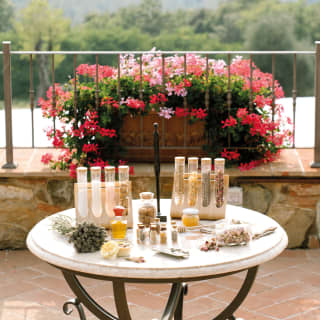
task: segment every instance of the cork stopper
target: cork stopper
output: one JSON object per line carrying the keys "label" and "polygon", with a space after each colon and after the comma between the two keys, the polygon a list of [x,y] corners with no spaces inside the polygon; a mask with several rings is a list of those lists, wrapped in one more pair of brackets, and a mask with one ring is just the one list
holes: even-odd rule
{"label": "cork stopper", "polygon": [[114,182],[115,180],[115,167],[113,166],[107,166],[104,168],[105,176],[105,182]]}
{"label": "cork stopper", "polygon": [[125,181],[129,180],[129,166],[125,166],[127,165],[123,166],[119,166],[118,168],[119,172],[119,181]]}
{"label": "cork stopper", "polygon": [[161,223],[160,229],[162,230],[160,231],[166,231],[167,229],[167,225],[165,223]]}
{"label": "cork stopper", "polygon": [[153,199],[154,195],[154,193],[150,192],[142,192],[138,195],[140,195],[140,199],[147,200],[149,200]]}
{"label": "cork stopper", "polygon": [[224,165],[225,163],[225,159],[223,158],[215,158],[214,161],[215,165],[220,164],[220,165]]}
{"label": "cork stopper", "polygon": [[78,167],[77,170],[77,182],[80,183],[87,183],[87,168],[85,167]]}
{"label": "cork stopper", "polygon": [[100,182],[101,180],[101,167],[95,166],[96,167],[92,167],[90,168],[91,178],[91,182]]}
{"label": "cork stopper", "polygon": [[185,163],[185,157],[181,156],[176,156],[175,159],[175,164],[184,165]]}
{"label": "cork stopper", "polygon": [[198,157],[189,157],[188,160],[188,172],[190,173],[199,171],[198,170]]}
{"label": "cork stopper", "polygon": [[182,173],[183,174],[185,170],[185,157],[181,156],[177,156],[176,158],[175,156],[175,172],[180,173]]}
{"label": "cork stopper", "polygon": [[211,158],[201,158],[201,171],[204,172],[211,171],[211,166],[212,162]]}
{"label": "cork stopper", "polygon": [[220,172],[224,173],[225,161],[225,159],[223,158],[216,158],[215,160],[214,158],[215,172],[222,171]]}

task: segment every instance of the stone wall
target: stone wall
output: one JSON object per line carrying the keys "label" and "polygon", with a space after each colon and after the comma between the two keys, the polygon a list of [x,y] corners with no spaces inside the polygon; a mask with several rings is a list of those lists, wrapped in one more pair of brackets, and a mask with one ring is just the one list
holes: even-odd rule
{"label": "stone wall", "polygon": [[288,248],[307,246],[308,235],[317,234],[316,225],[316,209],[317,203],[320,199],[320,181],[317,179],[302,179],[239,179],[235,179],[231,182],[240,186],[243,188],[243,206],[260,212],[266,214],[277,221],[286,231],[288,235],[289,241]]}
{"label": "stone wall", "polygon": [[54,178],[32,178],[28,177],[16,178],[2,178],[0,180],[0,249],[9,248],[20,248],[25,246],[25,242],[26,236],[30,229],[40,220],[49,215],[62,210],[73,207],[73,184],[71,180],[67,178],[58,179]]}
{"label": "stone wall", "polygon": [[[20,248],[25,246],[25,239],[28,232],[36,223],[45,217],[59,211],[73,207],[73,182],[67,177],[49,177],[43,178],[20,176],[22,177],[0,178],[0,249],[7,248]],[[243,187],[243,206],[268,215],[280,223],[288,233],[289,239],[289,248],[304,246],[309,234],[316,234],[316,205],[320,197],[320,181],[311,179],[292,179],[280,178],[260,179],[255,177],[245,178],[232,177],[231,184]],[[145,176],[136,175],[132,178],[133,188],[133,198],[137,199],[142,191],[155,191],[155,184],[153,175]],[[169,175],[161,177],[161,198],[171,198],[173,178]]]}

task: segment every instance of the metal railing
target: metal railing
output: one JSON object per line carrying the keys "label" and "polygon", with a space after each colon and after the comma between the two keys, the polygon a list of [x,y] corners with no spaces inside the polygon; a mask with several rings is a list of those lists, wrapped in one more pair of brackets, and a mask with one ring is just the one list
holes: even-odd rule
{"label": "metal railing", "polygon": [[[292,55],[293,59],[293,84],[292,88],[293,110],[293,123],[294,127],[292,148],[295,148],[295,119],[297,94],[296,77],[297,63],[296,61],[297,55],[315,55],[315,80],[314,84],[315,100],[315,137],[314,160],[310,167],[320,168],[320,42],[317,41],[315,51],[158,51],[154,53],[162,55],[162,89],[165,90],[165,55],[171,55],[175,54],[184,56],[184,75],[187,71],[186,58],[186,54],[198,54],[206,57],[206,69],[205,80],[208,84],[209,66],[209,55],[227,55],[227,72],[228,76],[227,93],[227,101],[228,115],[230,116],[232,100],[231,99],[231,78],[230,68],[232,55],[249,55],[250,63],[250,95],[249,109],[253,109],[253,92],[252,87],[253,75],[253,55],[271,55],[272,59],[272,121],[274,121],[275,91],[276,56],[281,55]],[[33,69],[33,56],[40,55],[51,55],[52,95],[52,100],[53,108],[56,108],[55,79],[55,55],[73,55],[73,75],[75,80],[77,76],[76,69],[78,55],[94,55],[96,64],[96,84],[95,97],[97,105],[99,98],[98,71],[99,55],[115,55],[118,57],[117,61],[118,79],[117,90],[119,97],[121,92],[120,79],[120,56],[130,54],[142,56],[144,54],[150,54],[150,51],[10,51],[10,41],[2,42],[3,50],[0,54],[3,54],[3,69],[4,91],[6,138],[6,162],[2,168],[12,169],[16,168],[13,157],[12,126],[12,98],[11,75],[11,55],[29,55],[30,89],[29,91],[32,127],[32,148],[34,148],[34,98]],[[143,98],[142,85],[142,59],[140,59],[140,82],[139,97]],[[74,107],[76,112],[77,104],[77,84],[74,80]],[[204,103],[206,108],[209,108],[209,95],[208,86],[206,86],[205,99]],[[231,146],[231,140],[229,135],[227,148],[231,149],[238,148]],[[187,107],[187,101],[184,97],[184,107]],[[53,121],[54,131],[56,122],[54,117]]]}

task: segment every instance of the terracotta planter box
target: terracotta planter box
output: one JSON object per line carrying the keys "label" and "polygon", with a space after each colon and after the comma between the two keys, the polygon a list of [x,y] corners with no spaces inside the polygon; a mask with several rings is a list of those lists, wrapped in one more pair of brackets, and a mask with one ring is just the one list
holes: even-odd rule
{"label": "terracotta planter box", "polygon": [[127,150],[126,156],[121,158],[129,161],[144,162],[151,162],[154,160],[153,143],[153,133],[154,129],[153,124],[155,122],[159,123],[160,146],[160,160],[163,162],[173,162],[175,156],[202,156],[206,155],[202,148],[205,143],[205,121],[198,121],[193,124],[189,124],[189,118],[178,118],[174,117],[168,120],[158,116],[157,113],[151,113],[145,116],[126,117],[120,132],[121,137],[120,142]]}

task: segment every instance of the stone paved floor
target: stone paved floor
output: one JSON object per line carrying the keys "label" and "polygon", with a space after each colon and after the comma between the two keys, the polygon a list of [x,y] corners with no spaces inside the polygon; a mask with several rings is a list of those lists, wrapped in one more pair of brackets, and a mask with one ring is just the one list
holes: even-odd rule
{"label": "stone paved floor", "polygon": [[[320,249],[312,250],[287,250],[276,259],[261,266],[255,283],[250,295],[245,301],[240,309],[236,312],[236,316],[249,320],[281,320],[285,319],[300,320],[320,320]],[[77,319],[75,312],[69,316],[64,315],[62,311],[62,304],[72,295],[61,275],[56,269],[41,261],[26,250],[13,251],[3,250],[0,254],[0,320],[52,320]],[[212,319],[216,313],[232,299],[240,285],[243,273],[225,278],[193,283],[189,287],[189,293],[186,297],[184,319],[197,320]],[[145,320],[160,316],[161,311],[165,304],[169,289],[168,285],[141,285],[127,285],[127,294],[133,319]],[[95,280],[84,279],[83,283],[89,292],[110,311],[115,313],[115,308],[112,298],[112,288],[109,282],[102,283]],[[87,319],[96,319],[93,315],[86,311]]]}

